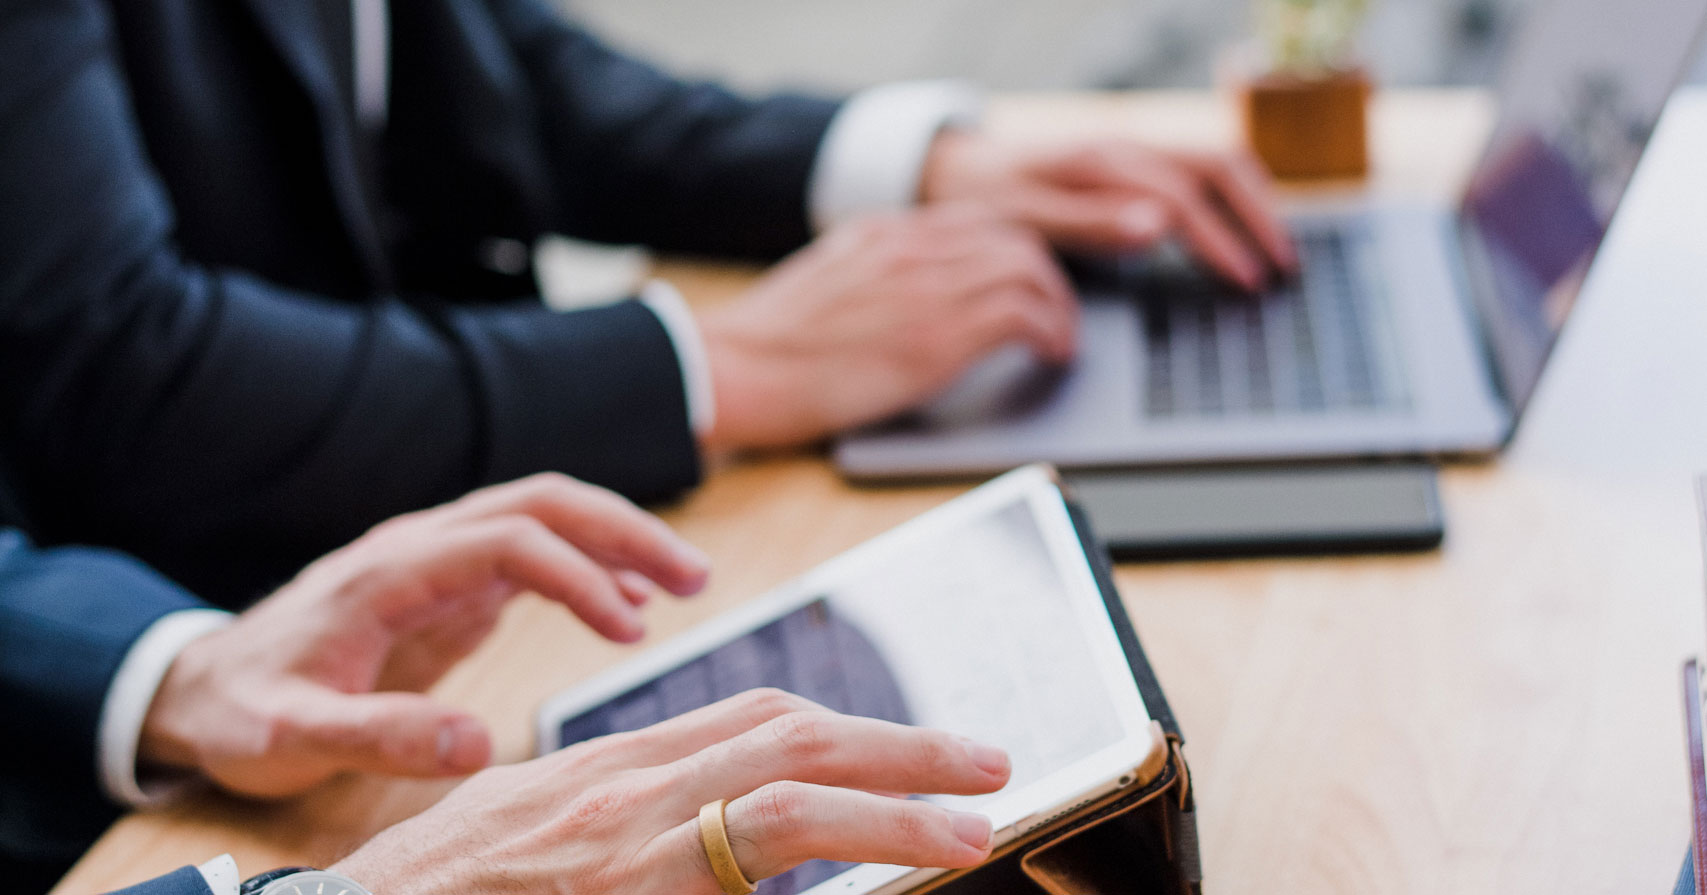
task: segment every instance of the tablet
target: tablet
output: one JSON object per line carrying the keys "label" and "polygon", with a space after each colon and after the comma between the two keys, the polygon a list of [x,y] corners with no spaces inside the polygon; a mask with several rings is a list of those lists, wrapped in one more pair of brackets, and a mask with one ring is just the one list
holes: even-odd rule
{"label": "tablet", "polygon": [[[757,686],[790,690],[837,711],[947,730],[1008,749],[1014,772],[1005,790],[984,796],[921,796],[927,801],[991,816],[998,847],[1085,803],[1140,782],[1164,744],[1154,730],[1119,631],[1131,632],[1115,595],[1100,584],[1052,467],[1036,466],[1016,470],[843,554],[784,586],[557,695],[540,710],[538,736],[541,753],[595,737],[643,727]],[[758,884],[763,895],[882,895],[913,889],[943,870],[814,861]]]}

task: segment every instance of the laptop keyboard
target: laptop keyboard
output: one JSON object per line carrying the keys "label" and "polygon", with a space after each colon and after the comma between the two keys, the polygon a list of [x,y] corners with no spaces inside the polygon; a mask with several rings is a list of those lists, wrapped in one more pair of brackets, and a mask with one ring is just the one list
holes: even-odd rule
{"label": "laptop keyboard", "polygon": [[1392,339],[1388,309],[1372,269],[1373,235],[1366,221],[1348,221],[1294,231],[1304,274],[1296,281],[1258,298],[1232,295],[1204,278],[1145,290],[1141,317],[1146,353],[1144,408],[1146,416],[1159,419],[1261,414],[1304,414],[1331,411],[1379,411],[1403,407],[1407,399]]}

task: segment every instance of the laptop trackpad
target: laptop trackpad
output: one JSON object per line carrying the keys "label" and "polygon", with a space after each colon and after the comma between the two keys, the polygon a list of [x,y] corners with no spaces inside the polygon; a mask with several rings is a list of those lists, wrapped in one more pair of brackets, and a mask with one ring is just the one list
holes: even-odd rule
{"label": "laptop trackpad", "polygon": [[1082,311],[1079,357],[1068,367],[1040,364],[1023,345],[1005,346],[972,368],[946,392],[906,418],[903,427],[936,430],[994,429],[1005,430],[1052,427],[1067,423],[1076,427],[1115,424],[1118,429],[1129,429],[1138,409],[1137,367],[1139,327],[1136,311],[1129,299],[1086,300]]}

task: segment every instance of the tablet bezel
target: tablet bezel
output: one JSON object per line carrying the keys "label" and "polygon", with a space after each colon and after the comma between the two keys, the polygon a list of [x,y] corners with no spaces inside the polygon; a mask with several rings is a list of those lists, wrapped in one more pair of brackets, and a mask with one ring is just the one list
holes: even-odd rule
{"label": "tablet bezel", "polygon": [[[837,581],[881,563],[897,550],[1024,500],[1033,516],[1071,602],[1078,627],[1112,704],[1123,735],[1116,742],[1023,788],[1009,792],[981,807],[995,825],[997,847],[1077,806],[1139,781],[1139,770],[1163,743],[1158,739],[1131,664],[1053,468],[1042,464],[1017,469],[857,546],[750,601],[565,690],[543,704],[537,716],[537,752],[555,751],[562,723],[782,617],[834,590]],[[910,889],[943,872],[936,868],[901,868],[863,863],[799,895],[885,895]]]}

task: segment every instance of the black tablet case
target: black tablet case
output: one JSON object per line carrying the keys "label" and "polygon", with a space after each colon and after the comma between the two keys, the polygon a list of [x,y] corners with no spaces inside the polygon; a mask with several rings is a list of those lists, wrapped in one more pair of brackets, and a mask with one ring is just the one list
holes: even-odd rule
{"label": "black tablet case", "polygon": [[935,895],[1076,895],[1200,895],[1202,879],[1190,776],[1183,754],[1184,739],[1114,585],[1108,552],[1093,533],[1086,515],[1068,496],[1068,509],[1151,718],[1161,727],[1168,743],[1167,758],[1156,775],[1114,795],[1078,807],[1001,848],[984,865],[935,878],[915,891]]}
{"label": "black tablet case", "polygon": [[[1183,738],[1114,585],[1108,552],[1094,534],[1087,516],[1063,488],[1064,501],[1147,710],[1166,741],[1165,755],[1146,764],[1148,779],[1138,781],[1108,796],[1075,807],[1001,848],[981,866],[935,877],[911,893],[941,895],[1105,895],[1122,892],[1143,895],[1199,895],[1201,880],[1190,775],[1182,753]],[[570,742],[609,731],[577,731],[566,721],[558,742]],[[884,716],[869,707],[843,706],[857,713]]]}

